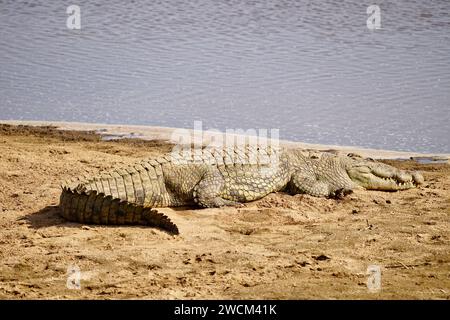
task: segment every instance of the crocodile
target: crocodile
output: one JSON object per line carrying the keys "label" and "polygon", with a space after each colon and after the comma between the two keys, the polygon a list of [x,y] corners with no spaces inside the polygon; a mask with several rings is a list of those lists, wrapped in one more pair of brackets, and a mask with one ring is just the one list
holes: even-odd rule
{"label": "crocodile", "polygon": [[189,149],[180,149],[159,157],[139,161],[133,165],[108,171],[92,177],[82,176],[62,184],[62,192],[60,198],[60,214],[68,220],[86,224],[137,225],[145,225],[160,228],[172,234],[179,234],[178,227],[165,215],[159,212],[154,208],[163,207],[194,206],[206,208],[228,206],[239,206],[243,203],[259,199],[273,192],[284,191],[294,194],[301,193],[319,197],[329,197],[340,198],[350,193],[357,188],[372,190],[395,191],[417,187],[425,181],[419,172],[404,171],[378,161],[353,154],[342,155],[325,152],[248,145],[239,147],[217,149],[211,148]]}

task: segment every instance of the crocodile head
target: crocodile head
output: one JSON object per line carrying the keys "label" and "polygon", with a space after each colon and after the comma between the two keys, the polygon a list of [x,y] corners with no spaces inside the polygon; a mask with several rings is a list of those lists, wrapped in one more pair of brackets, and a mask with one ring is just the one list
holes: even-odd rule
{"label": "crocodile head", "polygon": [[365,159],[353,154],[349,154],[346,163],[346,170],[351,180],[356,184],[366,189],[373,190],[393,191],[402,190],[413,188],[423,184],[424,180],[423,176],[418,172],[401,170],[386,164],[369,159]]}

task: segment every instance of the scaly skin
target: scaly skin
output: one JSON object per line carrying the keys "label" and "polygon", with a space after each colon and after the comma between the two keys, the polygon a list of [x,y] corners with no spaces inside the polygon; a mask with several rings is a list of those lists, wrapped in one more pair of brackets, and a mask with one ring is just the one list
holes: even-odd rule
{"label": "scaly skin", "polygon": [[128,168],[112,170],[97,177],[82,177],[63,185],[60,203],[62,217],[83,223],[106,224],[140,224],[158,227],[174,234],[178,234],[178,228],[164,215],[150,208],[183,206],[196,204],[201,207],[213,207],[230,206],[259,199],[272,192],[285,190],[294,193],[305,193],[315,196],[342,197],[358,188],[393,191],[412,188],[424,182],[420,173],[399,170],[388,165],[354,155],[338,156],[328,153],[314,153],[296,149],[291,150],[247,146],[228,149],[209,149],[174,152],[163,157],[142,161]]}

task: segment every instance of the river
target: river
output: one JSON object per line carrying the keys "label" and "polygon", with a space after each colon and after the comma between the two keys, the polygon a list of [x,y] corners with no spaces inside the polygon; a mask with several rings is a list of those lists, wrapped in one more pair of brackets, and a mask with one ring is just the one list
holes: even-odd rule
{"label": "river", "polygon": [[[450,152],[450,1],[379,1],[375,3],[360,1],[231,0],[83,1],[0,1],[0,120],[51,120],[148,125],[193,128],[194,121],[202,121],[204,129],[280,129],[280,138],[314,143],[346,145],[421,152]],[[70,4],[79,5],[81,29],[69,29],[66,22],[73,12],[65,12]],[[372,4],[379,5],[380,29],[369,28],[367,8]]]}

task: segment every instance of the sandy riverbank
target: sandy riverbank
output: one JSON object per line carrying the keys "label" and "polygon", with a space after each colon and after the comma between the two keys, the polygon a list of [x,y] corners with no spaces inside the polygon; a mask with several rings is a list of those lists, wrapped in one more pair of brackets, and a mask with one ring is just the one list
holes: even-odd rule
{"label": "sandy riverbank", "polygon": [[[137,136],[154,140],[137,140],[103,141],[96,134],[73,131],[59,131],[51,128],[1,127],[0,134],[0,298],[152,298],[162,299],[185,298],[251,298],[298,299],[303,298],[450,299],[450,166],[446,164],[419,164],[413,161],[388,161],[398,167],[423,171],[427,183],[419,189],[393,193],[358,191],[342,201],[299,195],[274,194],[240,208],[206,209],[161,209],[179,226],[181,235],[174,237],[155,229],[136,227],[88,226],[67,222],[58,216],[59,181],[84,172],[93,173],[169,151],[172,146],[166,142],[171,130],[166,128],[110,127],[102,124],[103,133],[115,135],[135,132]],[[368,265],[380,265],[382,272],[382,291],[370,293],[366,286]],[[81,290],[69,290],[66,286],[68,266],[78,266],[82,273]],[[352,148],[350,152],[385,158],[407,158],[416,154],[368,151]],[[92,125],[64,124],[65,129],[95,130]]]}

